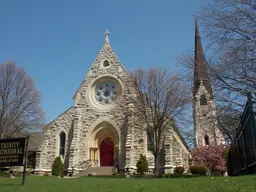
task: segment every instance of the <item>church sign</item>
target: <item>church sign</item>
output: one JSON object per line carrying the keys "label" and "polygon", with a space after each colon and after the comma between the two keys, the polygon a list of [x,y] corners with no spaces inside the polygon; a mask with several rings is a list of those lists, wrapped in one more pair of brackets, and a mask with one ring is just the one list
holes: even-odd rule
{"label": "church sign", "polygon": [[20,166],[24,165],[23,159],[24,160],[25,149],[26,139],[28,138],[12,138],[10,139],[6,139],[0,140],[0,167],[5,166]]}

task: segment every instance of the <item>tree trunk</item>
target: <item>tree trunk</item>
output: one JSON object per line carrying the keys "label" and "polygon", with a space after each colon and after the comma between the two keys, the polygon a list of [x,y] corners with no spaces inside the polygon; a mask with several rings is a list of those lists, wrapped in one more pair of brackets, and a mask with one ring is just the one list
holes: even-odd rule
{"label": "tree trunk", "polygon": [[155,176],[159,176],[160,172],[160,157],[159,153],[157,153],[154,158],[155,162],[154,173]]}

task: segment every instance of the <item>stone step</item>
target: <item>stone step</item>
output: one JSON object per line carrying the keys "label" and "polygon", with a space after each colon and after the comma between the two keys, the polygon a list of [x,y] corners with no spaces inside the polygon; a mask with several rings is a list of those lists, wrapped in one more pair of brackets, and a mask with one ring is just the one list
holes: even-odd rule
{"label": "stone step", "polygon": [[74,176],[78,177],[82,176],[95,175],[112,175],[114,168],[113,166],[108,166],[104,167],[90,167],[86,169],[86,170],[79,173]]}

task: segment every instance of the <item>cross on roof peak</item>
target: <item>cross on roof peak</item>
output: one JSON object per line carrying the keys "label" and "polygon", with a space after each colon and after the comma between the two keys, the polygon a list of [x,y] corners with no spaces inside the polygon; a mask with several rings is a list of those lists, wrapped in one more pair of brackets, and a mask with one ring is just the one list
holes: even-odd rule
{"label": "cross on roof peak", "polygon": [[105,34],[104,32],[105,38],[105,43],[108,43],[109,45],[109,35],[110,33],[107,28]]}

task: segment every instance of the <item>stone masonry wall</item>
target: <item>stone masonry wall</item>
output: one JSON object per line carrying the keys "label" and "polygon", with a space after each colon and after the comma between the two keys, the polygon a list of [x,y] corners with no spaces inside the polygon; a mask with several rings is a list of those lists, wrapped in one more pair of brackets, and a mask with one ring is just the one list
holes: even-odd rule
{"label": "stone masonry wall", "polygon": [[[69,146],[71,139],[67,137],[71,134],[72,128],[72,115],[74,111],[74,107],[72,107],[66,111],[58,117],[53,121],[48,124],[44,129],[44,138],[42,143],[37,154],[36,170],[37,169],[41,169],[50,170],[53,162],[58,153],[59,148],[58,147],[58,137],[61,131],[64,131],[66,135],[66,145],[67,146]],[[67,147],[66,148],[66,150],[68,149]]]}
{"label": "stone masonry wall", "polygon": [[[216,110],[214,99],[210,99],[210,95],[202,84],[201,84],[198,91],[193,103],[194,117],[194,124],[195,130],[196,144],[199,145],[205,145],[204,136],[207,135],[209,136],[209,140],[210,144],[217,144],[224,143],[224,138],[220,131],[218,127],[217,121]],[[201,95],[206,95],[207,105],[200,105],[200,99]]]}

